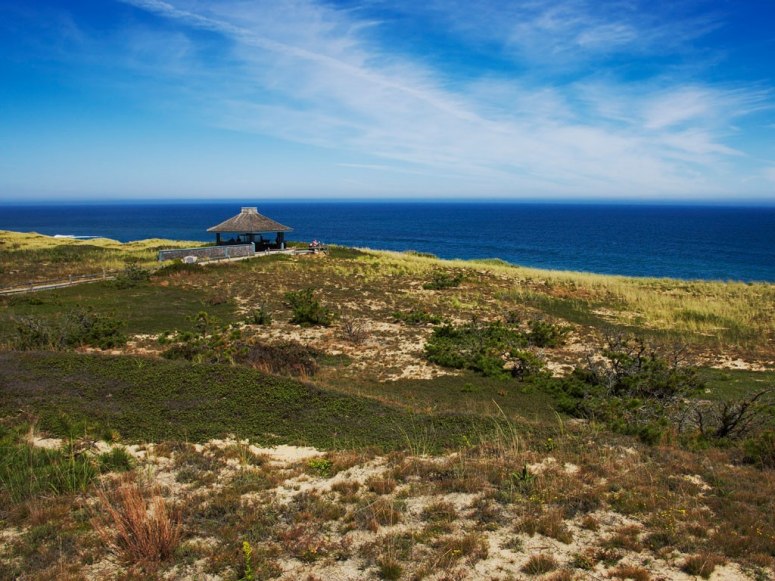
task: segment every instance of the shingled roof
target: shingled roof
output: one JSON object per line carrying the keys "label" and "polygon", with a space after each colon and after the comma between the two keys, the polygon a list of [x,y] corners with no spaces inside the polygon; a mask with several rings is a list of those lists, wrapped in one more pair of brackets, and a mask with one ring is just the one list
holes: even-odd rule
{"label": "shingled roof", "polygon": [[207,232],[248,233],[287,232],[294,230],[258,213],[256,207],[242,207],[239,214],[215,226],[208,228]]}

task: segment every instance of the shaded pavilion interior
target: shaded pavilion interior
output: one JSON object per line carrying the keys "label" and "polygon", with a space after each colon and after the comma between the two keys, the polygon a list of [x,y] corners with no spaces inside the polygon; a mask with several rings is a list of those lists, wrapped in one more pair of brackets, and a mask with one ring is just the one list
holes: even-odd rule
{"label": "shaded pavilion interior", "polygon": [[[216,245],[243,244],[253,243],[256,250],[284,249],[285,241],[284,236],[286,232],[291,232],[293,229],[258,213],[256,207],[242,207],[239,214],[207,230],[216,234]],[[264,238],[265,234],[274,235],[274,238]],[[232,234],[230,238],[225,238],[224,234]]]}

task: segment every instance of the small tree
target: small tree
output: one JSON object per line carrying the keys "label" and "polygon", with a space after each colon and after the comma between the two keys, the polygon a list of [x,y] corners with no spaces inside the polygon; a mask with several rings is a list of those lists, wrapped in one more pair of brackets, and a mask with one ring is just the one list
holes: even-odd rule
{"label": "small tree", "polygon": [[313,288],[308,288],[297,291],[290,291],[285,294],[286,305],[292,309],[292,318],[289,322],[303,326],[329,326],[333,322],[334,316],[331,310],[323,306],[315,296]]}

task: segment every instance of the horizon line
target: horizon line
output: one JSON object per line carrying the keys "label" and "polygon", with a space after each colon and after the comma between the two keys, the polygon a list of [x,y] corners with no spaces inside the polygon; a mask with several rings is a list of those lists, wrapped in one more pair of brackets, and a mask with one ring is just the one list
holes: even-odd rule
{"label": "horizon line", "polygon": [[738,207],[775,207],[775,199],[744,198],[740,199],[698,198],[680,198],[671,200],[648,198],[627,199],[615,198],[556,198],[552,199],[530,198],[512,198],[490,197],[485,198],[463,197],[419,197],[413,198],[379,197],[366,198],[350,197],[287,198],[271,197],[263,198],[256,196],[212,199],[199,197],[185,198],[117,198],[109,200],[90,198],[66,198],[16,199],[0,200],[0,206],[81,205],[107,206],[111,205],[210,204],[220,204],[237,203],[242,204],[271,203],[355,203],[359,204],[380,203],[416,204],[451,203],[469,204],[473,203],[490,204],[565,205],[606,205],[629,206],[715,206]]}

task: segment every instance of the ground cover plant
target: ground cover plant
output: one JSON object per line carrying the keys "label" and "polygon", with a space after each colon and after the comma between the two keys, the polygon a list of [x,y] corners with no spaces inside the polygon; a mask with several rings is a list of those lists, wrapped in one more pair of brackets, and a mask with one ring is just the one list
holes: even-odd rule
{"label": "ground cover plant", "polygon": [[[99,269],[117,256],[127,279],[0,299],[0,578],[220,578],[224,579],[373,578],[424,579],[531,578],[691,579],[695,576],[759,579],[772,578],[775,553],[775,428],[771,390],[775,382],[772,311],[773,285],[636,279],[532,270],[494,261],[442,261],[430,256],[331,247],[329,256],[267,256],[232,264],[201,266],[173,264],[146,276],[144,260],[127,260],[135,249],[59,242],[58,262],[46,258],[46,272],[72,273],[80,265]],[[114,319],[127,342],[101,346],[95,341],[28,341],[22,346],[14,321],[27,319],[44,329],[58,329],[61,316],[76,311]],[[46,254],[25,255],[23,235],[2,259],[15,268]],[[442,288],[424,288],[440,274],[460,280]],[[295,318],[302,311],[328,326]],[[31,237],[29,250],[47,239]]]}

